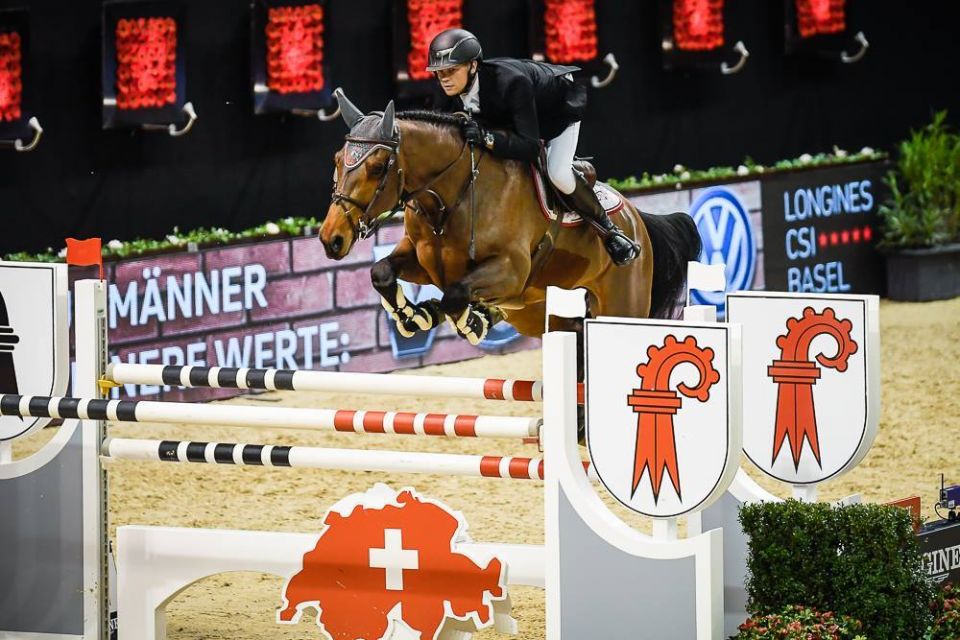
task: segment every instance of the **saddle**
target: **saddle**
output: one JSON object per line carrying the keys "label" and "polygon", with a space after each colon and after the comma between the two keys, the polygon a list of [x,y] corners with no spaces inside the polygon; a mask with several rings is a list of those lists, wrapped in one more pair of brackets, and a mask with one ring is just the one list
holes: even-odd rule
{"label": "saddle", "polygon": [[[532,267],[526,282],[527,287],[537,277],[553,251],[562,228],[583,226],[586,222],[578,213],[571,210],[565,199],[556,189],[550,181],[547,173],[545,148],[541,147],[539,162],[530,165],[531,172],[541,212],[545,218],[551,222],[550,226],[538,243],[531,255]],[[587,159],[576,158],[572,168],[584,176],[588,184],[593,190],[609,216],[614,215],[624,207],[622,196],[604,183],[598,182],[596,169]]]}
{"label": "saddle", "polygon": [[[541,150],[540,161],[535,165],[531,165],[531,170],[542,214],[547,220],[556,221],[559,213],[561,217],[560,224],[564,227],[575,227],[583,225],[586,221],[576,212],[571,210],[565,199],[555,188],[550,181],[546,169],[545,151]],[[577,158],[573,163],[573,170],[584,176],[588,184],[594,191],[608,215],[612,216],[622,209],[624,204],[621,196],[606,184],[597,180],[597,172],[592,163],[585,159]]]}

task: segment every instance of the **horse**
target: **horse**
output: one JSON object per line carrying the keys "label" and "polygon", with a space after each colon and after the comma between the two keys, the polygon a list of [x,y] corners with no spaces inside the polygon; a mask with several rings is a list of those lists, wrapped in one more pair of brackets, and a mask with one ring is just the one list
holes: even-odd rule
{"label": "horse", "polygon": [[[683,211],[661,216],[643,213],[619,194],[622,204],[613,221],[640,246],[640,256],[627,266],[614,266],[596,234],[584,226],[563,229],[543,216],[529,163],[495,157],[483,148],[468,145],[460,133],[464,115],[426,111],[396,112],[392,100],[383,112],[362,113],[339,89],[336,96],[349,131],[343,147],[336,153],[333,196],[318,236],[329,259],[342,260],[360,240],[370,236],[391,215],[403,211],[404,235],[392,252],[371,268],[371,281],[401,336],[432,329],[448,317],[460,335],[474,345],[483,340],[492,324],[505,319],[525,336],[541,337],[545,329],[545,303],[547,286],[587,290],[589,314],[628,317],[671,317],[685,285],[687,262],[698,259],[702,244],[695,222]],[[443,298],[417,303],[405,299],[399,280],[437,286]]]}

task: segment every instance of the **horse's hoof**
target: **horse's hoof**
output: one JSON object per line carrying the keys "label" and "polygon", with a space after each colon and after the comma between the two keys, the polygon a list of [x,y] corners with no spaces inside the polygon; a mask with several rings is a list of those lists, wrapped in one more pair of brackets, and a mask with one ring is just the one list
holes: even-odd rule
{"label": "horse's hoof", "polygon": [[478,307],[468,306],[456,321],[455,326],[458,334],[465,338],[474,346],[478,345],[486,336],[491,325],[490,319],[487,311],[482,307]]}
{"label": "horse's hoof", "polygon": [[413,330],[407,329],[404,322],[395,319],[395,326],[397,331],[402,337],[406,338],[410,338],[414,336],[416,332]]}

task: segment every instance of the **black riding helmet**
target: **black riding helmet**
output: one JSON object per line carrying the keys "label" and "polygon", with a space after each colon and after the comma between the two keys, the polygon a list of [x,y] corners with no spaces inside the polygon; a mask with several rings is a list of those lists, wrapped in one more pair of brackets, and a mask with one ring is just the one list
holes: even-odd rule
{"label": "black riding helmet", "polygon": [[456,66],[463,63],[475,60],[482,60],[482,50],[479,40],[469,31],[457,28],[451,28],[443,31],[434,37],[430,44],[427,71],[434,72]]}

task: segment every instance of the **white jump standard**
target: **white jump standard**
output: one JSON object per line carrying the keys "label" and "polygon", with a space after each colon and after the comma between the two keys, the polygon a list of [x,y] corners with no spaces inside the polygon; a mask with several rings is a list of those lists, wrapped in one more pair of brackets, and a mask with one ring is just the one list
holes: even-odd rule
{"label": "white jump standard", "polygon": [[486,416],[455,414],[342,410],[273,407],[145,401],[136,401],[0,394],[0,415],[103,420],[122,422],[145,422],[215,426],[299,429],[325,431],[439,436],[446,437],[512,438],[529,438],[538,436],[542,419],[536,417]]}

